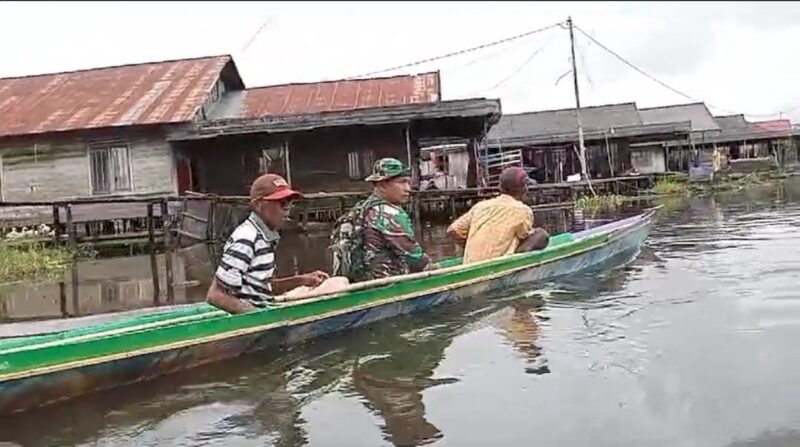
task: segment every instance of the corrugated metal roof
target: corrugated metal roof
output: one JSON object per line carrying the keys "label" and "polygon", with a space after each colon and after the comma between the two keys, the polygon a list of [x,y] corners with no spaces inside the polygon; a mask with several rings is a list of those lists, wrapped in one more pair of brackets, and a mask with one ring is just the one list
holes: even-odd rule
{"label": "corrugated metal roof", "polygon": [[715,116],[714,120],[721,129],[726,130],[731,130],[747,128],[751,125],[745,118],[743,114],[739,114],[737,115]]}
{"label": "corrugated metal roof", "polygon": [[720,130],[712,115],[704,103],[693,103],[689,104],[685,104],[639,109],[643,124],[657,124],[684,121],[688,120],[692,122],[692,131],[701,131]]}
{"label": "corrugated metal roof", "polygon": [[[503,115],[498,123],[490,131],[488,137],[489,141],[511,138],[520,138],[573,132],[577,133],[576,114],[574,108],[533,112],[517,114]],[[584,131],[599,130],[605,130],[616,127],[633,126],[642,124],[638,111],[635,103],[622,103],[581,108],[582,127]]]}
{"label": "corrugated metal roof", "polygon": [[791,123],[789,119],[778,119],[774,120],[751,122],[752,126],[761,131],[778,132],[784,132],[788,135],[790,135],[792,131],[792,127]]}
{"label": "corrugated metal roof", "polygon": [[209,119],[254,118],[276,116],[285,116],[347,111],[403,105],[435,103],[440,101],[440,84],[438,71],[416,75],[407,75],[382,78],[330,81],[314,83],[278,85],[250,89],[228,93],[223,99],[210,113]]}
{"label": "corrugated metal roof", "polygon": [[223,68],[231,59],[230,55],[209,57],[102,68],[62,73],[0,79],[0,136],[10,136],[104,127],[190,122],[208,97]]}
{"label": "corrugated metal roof", "polygon": [[222,120],[212,120],[197,123],[189,129],[176,129],[168,135],[168,141],[185,141],[217,137],[223,135],[294,132],[305,131],[322,128],[359,125],[370,126],[404,123],[411,121],[434,120],[449,118],[482,118],[490,125],[496,122],[502,111],[499,99],[474,98],[462,100],[441,101],[434,103],[401,105],[385,107],[299,115],[287,115],[250,118],[233,118]]}

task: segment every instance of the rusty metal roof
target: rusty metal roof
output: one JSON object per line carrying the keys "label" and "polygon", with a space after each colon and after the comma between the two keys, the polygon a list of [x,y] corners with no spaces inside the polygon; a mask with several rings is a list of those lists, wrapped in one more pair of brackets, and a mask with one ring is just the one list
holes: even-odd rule
{"label": "rusty metal roof", "polygon": [[215,56],[201,58],[111,67],[52,74],[0,79],[0,137],[119,126],[176,123],[191,121],[205,101],[226,64],[232,61],[231,56]]}
{"label": "rusty metal roof", "polygon": [[242,91],[230,92],[211,112],[210,119],[251,118],[275,116],[285,116],[347,111],[403,105],[436,103],[440,101],[440,81],[438,71],[415,75],[408,75],[380,78],[330,81],[313,83],[277,85],[249,89]]}
{"label": "rusty metal roof", "polygon": [[481,121],[493,126],[502,114],[500,99],[473,98],[462,100],[440,101],[433,103],[400,105],[378,108],[296,115],[269,116],[252,118],[233,118],[221,120],[200,121],[185,129],[177,129],[168,134],[168,141],[185,141],[212,138],[224,135],[240,135],[244,134],[298,132],[324,128],[359,125],[364,126],[377,126],[415,121],[461,118],[471,119],[474,123]]}
{"label": "rusty metal roof", "polygon": [[753,127],[760,131],[777,132],[782,132],[787,135],[791,135],[792,127],[790,119],[776,119],[774,120],[760,121],[756,121],[751,123]]}

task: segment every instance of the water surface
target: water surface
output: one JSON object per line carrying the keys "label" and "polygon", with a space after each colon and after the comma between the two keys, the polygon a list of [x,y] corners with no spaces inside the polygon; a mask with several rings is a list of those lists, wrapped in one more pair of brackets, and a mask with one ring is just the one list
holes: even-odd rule
{"label": "water surface", "polygon": [[628,265],[583,274],[528,290],[510,290],[417,315],[393,320],[293,348],[264,353],[73,401],[64,405],[0,420],[0,440],[27,446],[77,445],[82,446],[252,446],[513,445],[572,446],[800,446],[800,388],[795,384],[800,365],[797,344],[800,339],[800,235],[800,185],[788,185],[668,204],[639,257]]}

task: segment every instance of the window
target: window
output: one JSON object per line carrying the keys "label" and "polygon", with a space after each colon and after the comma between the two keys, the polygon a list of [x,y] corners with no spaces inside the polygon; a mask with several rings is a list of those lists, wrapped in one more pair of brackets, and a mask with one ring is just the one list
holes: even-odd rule
{"label": "window", "polygon": [[127,145],[113,145],[105,147],[93,147],[89,150],[91,182],[93,194],[105,194],[131,190],[130,169],[130,163],[128,149]]}
{"label": "window", "polygon": [[359,159],[358,152],[349,152],[348,155],[348,174],[351,179],[356,179],[360,178],[360,172]]}
{"label": "window", "polygon": [[368,150],[361,152],[348,152],[348,174],[351,179],[356,180],[361,179],[371,173],[374,160],[374,154],[372,150]]}

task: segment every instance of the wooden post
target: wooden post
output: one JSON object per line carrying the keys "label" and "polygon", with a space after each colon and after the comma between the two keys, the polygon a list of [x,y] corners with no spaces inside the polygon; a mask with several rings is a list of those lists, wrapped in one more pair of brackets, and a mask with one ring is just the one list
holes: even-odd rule
{"label": "wooden post", "polygon": [[166,275],[165,279],[166,283],[167,297],[167,302],[171,304],[174,302],[173,276],[172,253],[172,245],[170,227],[170,221],[167,200],[162,200],[160,205],[161,207],[161,215],[163,223],[163,230],[164,252]]}
{"label": "wooden post", "polygon": [[75,223],[73,221],[72,208],[70,204],[67,204],[65,208],[66,210],[66,222],[69,239],[69,245],[73,255],[71,270],[71,286],[74,315],[78,316],[80,315],[79,302],[79,295],[77,259],[77,232]]}
{"label": "wooden post", "polygon": [[413,179],[412,154],[411,148],[410,129],[410,124],[407,124],[405,128],[405,135],[407,154],[407,162],[410,169],[412,169],[412,188],[415,186],[413,182],[414,178]]}
{"label": "wooden post", "polygon": [[59,298],[60,310],[61,316],[65,318],[69,316],[67,309],[66,285],[62,280],[59,284]]}
{"label": "wooden post", "polygon": [[55,204],[53,207],[53,226],[54,238],[57,246],[61,244],[60,216],[60,210],[59,205]]}
{"label": "wooden post", "polygon": [[216,202],[216,198],[212,197],[209,206],[207,221],[206,235],[207,241],[213,243],[215,240],[215,228]]}
{"label": "wooden post", "polygon": [[421,226],[420,207],[420,199],[418,194],[420,186],[420,170],[419,163],[412,151],[410,131],[410,123],[406,125],[405,131],[408,162],[411,170],[412,186],[412,190],[411,203],[415,233],[417,233],[418,237],[422,230]]}
{"label": "wooden post", "polygon": [[615,177],[615,173],[614,164],[612,159],[610,146],[609,142],[608,135],[605,131],[604,133],[605,141],[605,146],[608,160],[609,166],[610,177]]}
{"label": "wooden post", "polygon": [[150,257],[151,271],[153,282],[153,301],[155,306],[160,305],[160,292],[159,275],[157,259],[157,251],[155,239],[154,205],[155,204],[151,202],[147,204],[147,222],[148,234]]}
{"label": "wooden post", "polygon": [[284,140],[283,146],[284,150],[285,169],[286,173],[286,181],[291,184],[291,166],[289,150],[289,144],[288,140]]}

